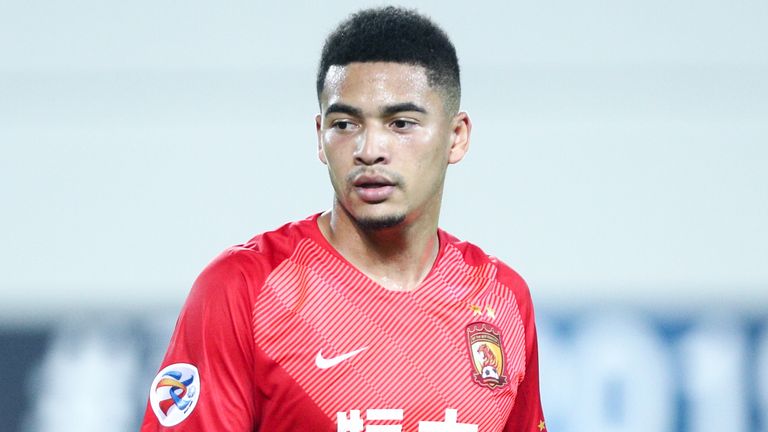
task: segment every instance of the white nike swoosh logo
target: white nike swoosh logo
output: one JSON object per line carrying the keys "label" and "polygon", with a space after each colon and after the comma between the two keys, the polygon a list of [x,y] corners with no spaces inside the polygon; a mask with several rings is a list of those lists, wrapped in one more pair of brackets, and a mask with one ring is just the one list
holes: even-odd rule
{"label": "white nike swoosh logo", "polygon": [[327,369],[333,367],[354,356],[367,349],[367,347],[363,347],[363,348],[350,352],[331,358],[327,359],[323,357],[320,351],[315,358],[315,363],[318,368],[323,369]]}

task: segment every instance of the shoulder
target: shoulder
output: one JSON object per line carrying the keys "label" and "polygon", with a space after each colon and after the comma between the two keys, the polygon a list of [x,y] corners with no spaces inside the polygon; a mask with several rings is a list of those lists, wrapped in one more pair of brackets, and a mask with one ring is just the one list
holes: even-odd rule
{"label": "shoulder", "polygon": [[276,229],[259,234],[242,244],[231,246],[218,255],[208,266],[214,269],[231,269],[238,268],[252,270],[265,269],[277,267],[280,263],[290,257],[300,242],[309,236],[313,228],[314,218],[310,218],[299,221],[287,223]]}
{"label": "shoulder", "polygon": [[464,264],[471,271],[476,275],[481,275],[496,282],[497,290],[502,291],[498,294],[513,294],[519,301],[530,302],[530,294],[528,286],[526,282],[520,274],[500,259],[494,256],[488,254],[478,246],[470,242],[461,240],[446,232],[441,230],[440,234],[442,239],[445,243],[446,251],[451,250],[460,255]]}
{"label": "shoulder", "polygon": [[257,295],[261,285],[273,270],[290,257],[300,242],[309,236],[314,222],[313,217],[300,221],[288,223],[274,230],[258,234],[246,242],[226,248],[205,267],[195,282],[195,286],[201,286],[203,291],[209,294],[211,291],[218,292],[229,289],[241,290],[243,286],[250,287],[251,295]]}

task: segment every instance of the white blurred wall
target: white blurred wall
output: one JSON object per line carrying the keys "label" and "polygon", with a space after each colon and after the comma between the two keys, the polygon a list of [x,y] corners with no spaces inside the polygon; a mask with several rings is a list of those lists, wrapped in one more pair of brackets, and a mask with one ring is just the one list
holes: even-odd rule
{"label": "white blurred wall", "polygon": [[[529,280],[536,303],[558,308],[612,302],[667,308],[725,304],[762,312],[768,306],[768,4],[762,1],[650,1],[640,2],[485,2],[473,5],[426,1],[412,3],[444,26],[456,44],[463,69],[463,105],[474,120],[472,147],[466,160],[450,170],[442,226],[506,260]],[[0,317],[5,320],[44,320],[65,312],[108,308],[138,310],[150,307],[178,307],[197,273],[220,249],[265,230],[330,207],[331,195],[324,168],[316,159],[314,71],[323,37],[348,12],[370,2],[106,2],[86,0],[74,2],[6,2],[0,5],[0,235]]]}

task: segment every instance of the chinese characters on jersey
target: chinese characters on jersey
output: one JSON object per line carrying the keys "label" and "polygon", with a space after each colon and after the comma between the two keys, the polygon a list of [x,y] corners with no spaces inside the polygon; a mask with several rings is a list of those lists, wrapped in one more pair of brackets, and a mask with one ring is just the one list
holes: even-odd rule
{"label": "chinese characters on jersey", "polygon": [[[349,413],[343,412],[337,412],[337,432],[402,432],[402,427],[401,423],[404,417],[404,409],[368,409],[366,412],[366,419],[370,421],[388,421],[394,423],[383,425],[365,425],[363,420],[360,415],[360,410],[350,410]],[[457,410],[451,409],[445,409],[445,421],[419,421],[418,426],[418,432],[478,432],[478,425],[472,424],[458,423],[458,414]]]}

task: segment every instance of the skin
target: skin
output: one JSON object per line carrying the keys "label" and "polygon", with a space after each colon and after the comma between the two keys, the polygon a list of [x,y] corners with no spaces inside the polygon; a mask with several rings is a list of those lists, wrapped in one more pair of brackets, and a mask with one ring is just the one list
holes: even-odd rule
{"label": "skin", "polygon": [[437,256],[439,245],[437,229],[445,176],[448,165],[459,162],[468,150],[471,125],[467,112],[447,113],[441,89],[430,87],[424,67],[390,62],[368,62],[330,67],[320,101],[321,113],[316,116],[319,159],[327,166],[335,194],[332,209],[319,217],[318,224],[321,231],[331,244],[354,266],[387,289],[401,291],[414,290],[428,274]]}

